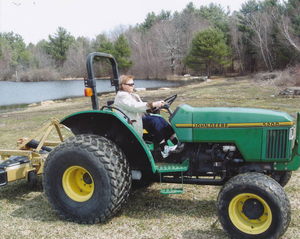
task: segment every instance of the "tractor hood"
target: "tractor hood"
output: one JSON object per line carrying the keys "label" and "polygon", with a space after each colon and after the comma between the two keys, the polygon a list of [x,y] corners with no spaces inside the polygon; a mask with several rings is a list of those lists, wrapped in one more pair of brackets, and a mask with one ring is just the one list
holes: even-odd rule
{"label": "tractor hood", "polygon": [[[271,110],[247,108],[212,107],[202,108],[196,108],[182,103],[175,111],[170,120],[171,123],[175,131],[181,142],[212,142],[216,143],[221,142],[233,143],[238,146],[245,159],[250,159],[252,160],[266,157],[261,146],[267,142],[266,135],[281,134],[280,132],[283,131],[282,135],[284,135],[285,139],[289,137],[290,130],[294,124],[293,118],[286,113]],[[243,145],[248,145],[247,152],[244,149]],[[277,133],[273,133],[275,129]],[[286,152],[290,152],[288,148]]]}
{"label": "tractor hood", "polygon": [[280,112],[271,110],[248,108],[210,107],[204,108],[196,108],[185,104],[181,104],[175,111],[170,120],[176,128],[226,128],[249,127],[268,127],[291,126],[293,125],[293,118],[288,114],[284,112]]}

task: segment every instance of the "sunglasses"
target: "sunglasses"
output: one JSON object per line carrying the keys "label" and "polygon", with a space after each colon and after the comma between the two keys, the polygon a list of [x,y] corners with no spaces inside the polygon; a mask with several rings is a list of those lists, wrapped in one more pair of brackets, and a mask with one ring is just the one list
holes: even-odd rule
{"label": "sunglasses", "polygon": [[124,85],[133,86],[134,86],[134,83],[126,84],[125,82]]}

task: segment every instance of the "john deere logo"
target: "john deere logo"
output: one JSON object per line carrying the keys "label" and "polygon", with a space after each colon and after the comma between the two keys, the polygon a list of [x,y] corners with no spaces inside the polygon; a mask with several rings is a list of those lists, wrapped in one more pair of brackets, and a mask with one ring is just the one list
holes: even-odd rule
{"label": "john deere logo", "polygon": [[193,128],[228,128],[228,124],[193,124]]}

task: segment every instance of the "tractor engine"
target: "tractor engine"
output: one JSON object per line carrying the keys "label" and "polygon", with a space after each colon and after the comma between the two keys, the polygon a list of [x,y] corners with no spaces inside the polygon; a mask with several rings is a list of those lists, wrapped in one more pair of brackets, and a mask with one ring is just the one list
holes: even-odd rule
{"label": "tractor engine", "polygon": [[189,149],[185,151],[190,153],[184,156],[190,158],[190,169],[189,174],[192,176],[221,176],[223,171],[228,169],[228,164],[232,165],[232,164],[236,166],[242,164],[244,161],[236,146],[231,144],[209,143],[203,143],[199,144],[189,145]]}

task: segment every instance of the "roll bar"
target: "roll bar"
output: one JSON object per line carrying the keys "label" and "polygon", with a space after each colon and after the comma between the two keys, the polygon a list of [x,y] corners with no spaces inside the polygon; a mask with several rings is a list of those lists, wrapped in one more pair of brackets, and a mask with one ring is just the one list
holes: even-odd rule
{"label": "roll bar", "polygon": [[93,61],[95,57],[105,58],[109,59],[112,66],[113,74],[113,79],[110,79],[111,85],[111,86],[115,86],[115,88],[116,94],[119,90],[119,81],[118,83],[119,75],[117,63],[114,57],[110,54],[98,52],[93,52],[88,55],[86,62],[87,67],[88,79],[84,79],[85,88],[86,87],[92,88],[93,94],[91,97],[92,102],[92,106],[94,110],[98,110],[99,109],[99,105],[97,97],[97,93],[95,76],[93,66]]}

